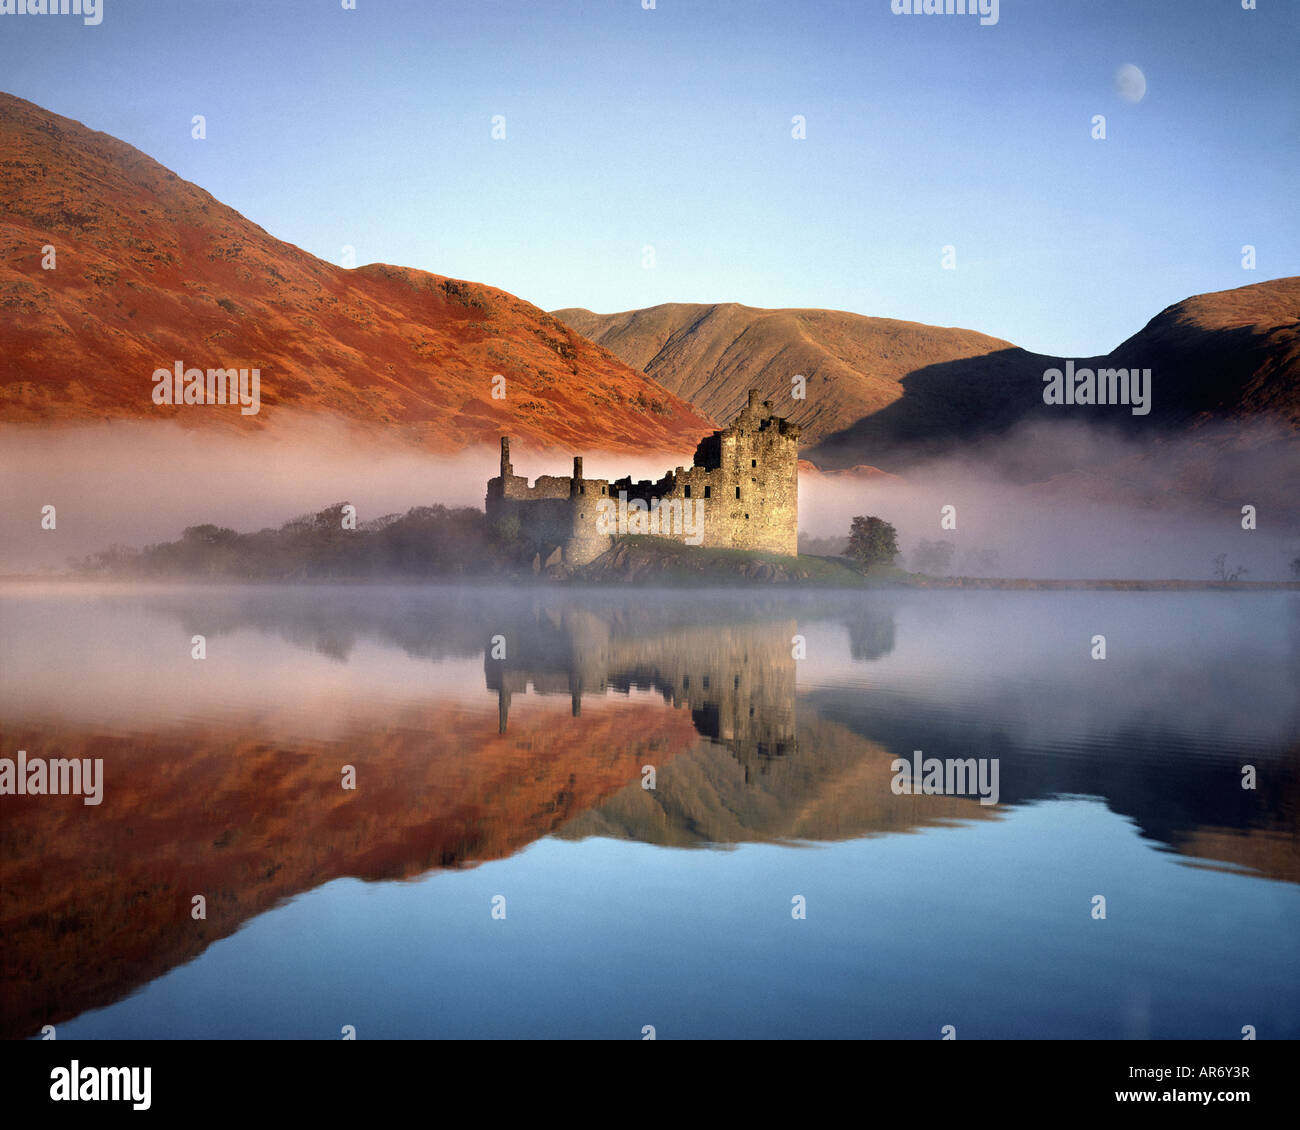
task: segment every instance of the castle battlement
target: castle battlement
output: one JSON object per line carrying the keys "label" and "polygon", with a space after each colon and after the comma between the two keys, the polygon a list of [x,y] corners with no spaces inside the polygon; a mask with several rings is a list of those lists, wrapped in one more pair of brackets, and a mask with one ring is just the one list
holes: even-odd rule
{"label": "castle battlement", "polygon": [[614,542],[606,518],[614,502],[627,509],[681,514],[684,506],[692,507],[701,527],[695,538],[660,529],[660,535],[695,544],[793,555],[797,554],[798,426],[773,414],[771,401],[758,401],[759,391],[750,389],[747,404],[731,424],[700,441],[691,467],[678,466],[657,481],[588,479],[583,476],[582,456],[575,457],[572,476],[540,475],[534,482],[513,473],[507,436],[501,439],[501,474],[488,481],[486,499],[487,518],[494,523],[517,520],[519,535],[527,547],[547,558],[559,547],[567,564],[583,565],[603,553]]}

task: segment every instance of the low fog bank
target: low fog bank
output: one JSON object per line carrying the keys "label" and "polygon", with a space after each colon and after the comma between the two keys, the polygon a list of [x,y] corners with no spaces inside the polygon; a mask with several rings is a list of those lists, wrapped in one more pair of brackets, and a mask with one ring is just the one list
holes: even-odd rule
{"label": "low fog bank", "polygon": [[[902,565],[910,569],[952,575],[1057,579],[1213,579],[1220,553],[1226,574],[1245,568],[1240,580],[1296,580],[1289,564],[1300,554],[1300,445],[1291,431],[1268,422],[1239,426],[1213,426],[1181,439],[1139,442],[1077,424],[1030,424],[965,450],[908,469],[903,477],[808,473],[801,477],[800,526],[824,553],[846,536],[853,515],[871,513],[897,527]],[[1255,506],[1255,530],[1244,530],[1242,506]],[[940,526],[945,506],[955,507],[955,530]]]}
{"label": "low fog bank", "polygon": [[[12,425],[0,425],[0,564],[0,572],[63,571],[69,562],[117,545],[139,547],[178,538],[186,527],[208,523],[250,533],[346,500],[356,506],[358,523],[432,503],[483,508],[486,479],[497,473],[498,455],[486,448],[441,457],[396,444],[390,447],[342,425],[299,419],[290,426],[247,435],[192,432],[171,424],[122,422],[50,431]],[[56,506],[56,530],[41,528],[42,506]]]}
{"label": "low fog bank", "polygon": [[[1252,581],[1295,579],[1289,564],[1300,552],[1300,447],[1292,432],[1266,424],[1206,429],[1182,440],[1137,443],[1076,424],[1036,424],[907,470],[905,476],[803,473],[800,486],[800,529],[826,554],[841,545],[854,515],[877,514],[897,527],[904,567],[960,576],[1211,580],[1220,554],[1226,571]],[[53,430],[0,424],[0,572],[64,571],[71,561],[119,545],[138,547],[178,538],[186,527],[209,523],[251,533],[347,500],[356,506],[359,524],[424,505],[483,507],[486,480],[497,473],[499,453],[491,444],[448,456],[429,454],[336,424],[302,419],[248,436],[192,432],[170,424],[124,422]],[[690,460],[688,452],[628,455],[583,451],[587,477],[655,479]],[[571,474],[572,456],[515,446],[514,471],[529,478]],[[1255,505],[1257,530],[1242,529],[1242,505]],[[56,506],[56,529],[42,529],[42,507]],[[956,507],[956,529],[940,527],[944,506]]]}

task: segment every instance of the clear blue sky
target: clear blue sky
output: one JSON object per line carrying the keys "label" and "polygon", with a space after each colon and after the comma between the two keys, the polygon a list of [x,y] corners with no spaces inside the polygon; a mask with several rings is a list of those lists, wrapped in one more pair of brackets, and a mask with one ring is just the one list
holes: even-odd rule
{"label": "clear blue sky", "polygon": [[[638,0],[358,0],[354,11],[335,0],[104,0],[103,24],[88,28],[74,16],[0,16],[0,87],[130,142],[276,235],[336,263],[351,244],[359,262],[386,261],[495,284],[548,309],[573,304],[605,312],[674,301],[738,301],[753,305],[826,307],[981,330],[1043,352],[1077,356],[1111,349],[1166,305],[1189,295],[1300,273],[1300,3],[1270,0],[1247,12],[1234,0],[1003,0],[995,27],[966,16],[894,16],[887,1],[660,0],[647,12]],[[1117,95],[1113,75],[1126,62],[1142,68],[1149,88],[1138,104]],[[1108,140],[1091,140],[1091,115],[1106,114]],[[1241,245],[1258,247],[1258,271],[1241,269]],[[190,139],[193,114],[207,116],[207,140]],[[957,270],[940,269],[941,248],[955,246]],[[791,139],[793,115],[806,116],[807,140]],[[506,140],[490,137],[495,114],[506,116]],[[644,245],[655,247],[656,267],[642,267]]]}

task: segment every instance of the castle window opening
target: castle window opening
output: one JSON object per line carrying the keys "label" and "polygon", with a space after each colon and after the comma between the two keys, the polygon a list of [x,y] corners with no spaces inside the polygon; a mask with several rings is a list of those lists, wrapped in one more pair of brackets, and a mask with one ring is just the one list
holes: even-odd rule
{"label": "castle window opening", "polygon": [[738,485],[735,489],[735,496],[738,501],[741,497],[741,490]]}
{"label": "castle window opening", "polygon": [[691,497],[691,488],[690,484],[686,484],[684,490],[684,497],[688,499]]}
{"label": "castle window opening", "polygon": [[752,459],[751,462],[751,468],[756,468],[757,464],[757,463],[756,459]]}

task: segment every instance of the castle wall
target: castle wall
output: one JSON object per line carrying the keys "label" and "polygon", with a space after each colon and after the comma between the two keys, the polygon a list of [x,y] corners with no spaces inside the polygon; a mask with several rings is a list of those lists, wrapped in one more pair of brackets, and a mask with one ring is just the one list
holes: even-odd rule
{"label": "castle wall", "polygon": [[769,552],[792,556],[797,554],[798,511],[797,500],[798,428],[771,414],[771,402],[758,403],[756,393],[751,392],[749,403],[732,425],[700,442],[692,468],[678,468],[656,483],[616,480],[613,491],[626,490],[630,499],[704,501],[704,546]]}
{"label": "castle wall", "polygon": [[[609,481],[576,477],[540,476],[531,486],[525,477],[513,475],[506,446],[503,451],[503,475],[489,480],[486,501],[487,518],[494,524],[511,515],[518,519],[521,546],[529,554],[537,553],[546,559],[556,546],[561,549],[564,561],[572,565],[587,564],[609,548],[614,538],[599,530],[597,502],[609,494]],[[575,460],[575,471],[581,472],[581,460]]]}
{"label": "castle wall", "polygon": [[[656,482],[626,478],[612,482],[584,478],[579,457],[571,477],[541,476],[531,486],[525,477],[513,475],[507,440],[503,439],[501,477],[489,480],[486,504],[490,521],[511,513],[519,518],[521,538],[536,552],[546,554],[559,545],[568,564],[586,564],[610,547],[613,536],[601,530],[599,501],[641,500],[649,507],[698,507],[693,513],[702,514],[702,539],[691,544],[796,555],[798,524],[798,427],[771,413],[772,402],[760,403],[752,390],[746,407],[730,426],[704,439],[698,447],[692,467],[678,467]],[[680,527],[660,530],[659,535],[686,542],[689,535]]]}

